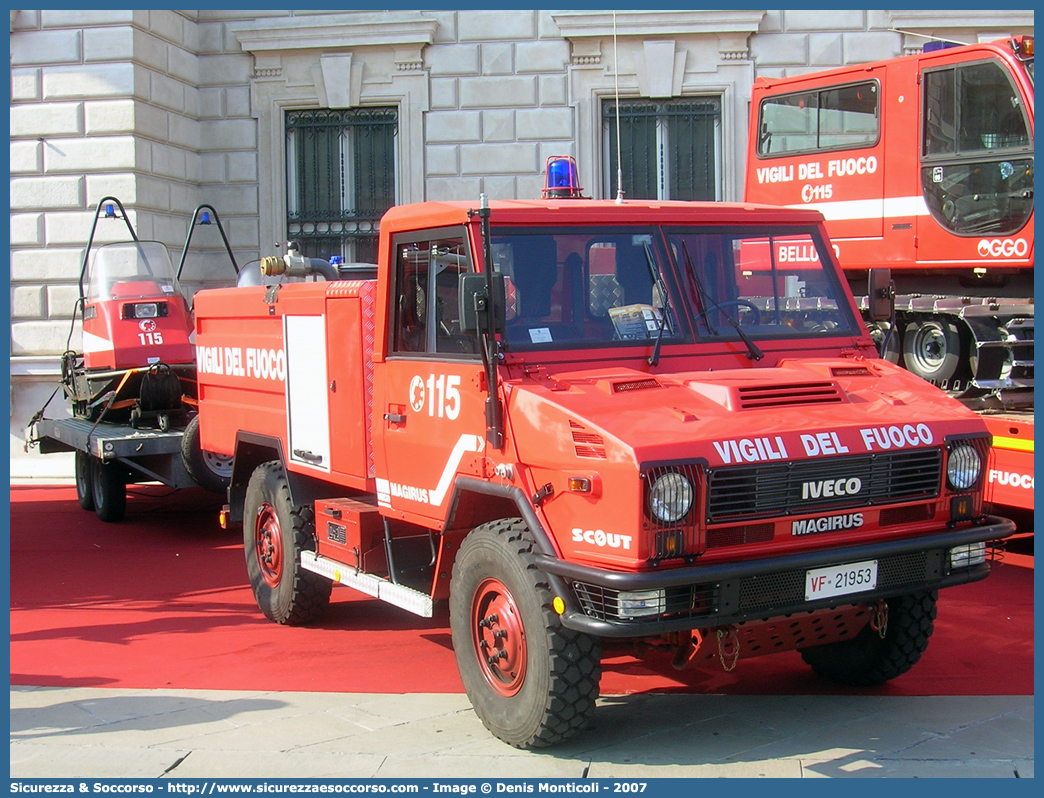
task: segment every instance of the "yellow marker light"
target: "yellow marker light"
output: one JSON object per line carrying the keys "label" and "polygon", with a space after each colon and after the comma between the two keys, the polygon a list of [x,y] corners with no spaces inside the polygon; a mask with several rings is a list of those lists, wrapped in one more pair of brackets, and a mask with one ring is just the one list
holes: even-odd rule
{"label": "yellow marker light", "polygon": [[579,477],[575,476],[568,479],[568,489],[570,492],[583,493],[591,493],[592,489],[592,484],[590,479],[585,477]]}
{"label": "yellow marker light", "polygon": [[559,615],[564,614],[566,607],[565,603],[561,597],[555,596],[552,602],[552,606],[555,612]]}

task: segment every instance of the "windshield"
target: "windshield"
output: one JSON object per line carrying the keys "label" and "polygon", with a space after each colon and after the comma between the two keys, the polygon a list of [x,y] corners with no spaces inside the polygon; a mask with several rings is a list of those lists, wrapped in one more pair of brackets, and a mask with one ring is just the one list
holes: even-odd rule
{"label": "windshield", "polygon": [[829,262],[822,241],[810,232],[796,232],[792,229],[758,230],[711,231],[671,229],[667,236],[674,259],[679,265],[686,302],[695,312],[694,319],[697,337],[739,336],[739,327],[751,338],[761,340],[831,334],[853,334],[857,328],[834,269],[824,264]]}
{"label": "windshield", "polygon": [[507,349],[613,346],[660,340],[664,345],[697,339],[769,339],[856,334],[857,326],[836,273],[825,254],[824,244],[812,230],[776,229],[641,228],[619,227],[494,230],[491,241],[494,269],[505,276],[505,322],[503,338]]}
{"label": "windshield", "polygon": [[162,243],[153,241],[106,244],[93,251],[89,268],[89,277],[86,300],[93,301],[116,299],[170,297],[181,292],[168,251]]}
{"label": "windshield", "polygon": [[504,275],[506,292],[504,341],[509,348],[550,347],[561,345],[603,345],[607,343],[654,339],[662,335],[664,341],[680,337],[679,324],[672,311],[663,274],[664,255],[660,237],[655,229],[599,227],[595,228],[574,227],[559,229],[493,230],[491,245],[494,269]]}

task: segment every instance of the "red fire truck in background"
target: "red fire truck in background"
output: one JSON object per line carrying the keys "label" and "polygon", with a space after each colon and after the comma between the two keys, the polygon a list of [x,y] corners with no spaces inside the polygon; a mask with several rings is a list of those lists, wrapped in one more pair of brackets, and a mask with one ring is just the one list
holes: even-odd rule
{"label": "red fire truck in background", "polygon": [[867,323],[883,355],[942,388],[981,414],[995,438],[987,479],[987,500],[1010,507],[1033,509],[1033,406],[1034,120],[1033,37],[1018,37],[994,42],[952,47],[938,41],[925,46],[924,53],[782,79],[758,79],[754,86],[745,196],[748,201],[814,209],[823,213],[834,250],[858,298],[870,267],[890,266],[897,294],[895,319]]}

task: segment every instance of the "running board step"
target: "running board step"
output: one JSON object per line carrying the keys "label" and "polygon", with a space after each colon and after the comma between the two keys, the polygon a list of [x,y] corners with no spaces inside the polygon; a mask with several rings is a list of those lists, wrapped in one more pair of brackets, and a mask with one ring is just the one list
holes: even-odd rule
{"label": "running board step", "polygon": [[433,618],[433,601],[429,595],[409,587],[392,583],[388,579],[358,571],[352,567],[310,551],[302,551],[301,556],[301,564],[304,569],[310,571],[422,617]]}

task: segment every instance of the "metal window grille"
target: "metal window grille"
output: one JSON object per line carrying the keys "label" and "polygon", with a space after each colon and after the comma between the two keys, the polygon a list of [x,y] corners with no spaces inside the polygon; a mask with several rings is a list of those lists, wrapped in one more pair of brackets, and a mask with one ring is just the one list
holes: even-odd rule
{"label": "metal window grille", "polygon": [[617,113],[620,118],[619,145],[622,155],[623,186],[626,198],[644,199],[717,201],[722,199],[721,156],[721,101],[715,97],[657,102],[648,100],[608,101],[603,104],[603,133],[607,158],[605,165],[606,196],[615,195],[617,186]]}
{"label": "metal window grille", "polygon": [[303,255],[327,259],[337,254],[349,262],[376,262],[379,221],[384,212],[397,202],[397,108],[376,108],[299,110],[286,112],[287,218],[287,237],[300,242]]}

